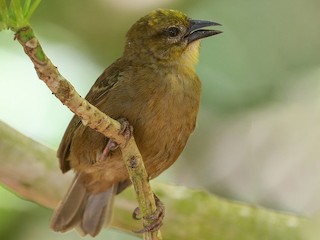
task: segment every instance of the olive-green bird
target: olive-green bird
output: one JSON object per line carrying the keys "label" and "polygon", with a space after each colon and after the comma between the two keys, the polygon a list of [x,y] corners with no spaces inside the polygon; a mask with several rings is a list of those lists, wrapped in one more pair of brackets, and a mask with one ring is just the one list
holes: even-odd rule
{"label": "olive-green bird", "polygon": [[[190,135],[194,129],[199,108],[201,89],[201,83],[195,72],[195,67],[198,62],[200,39],[221,33],[221,31],[204,29],[204,27],[221,25],[215,22],[189,19],[185,14],[175,10],[158,9],[141,18],[131,27],[126,36],[126,42],[123,56],[117,60],[106,69],[93,85],[86,97],[89,102],[112,118],[117,119],[125,118],[133,127],[133,134],[144,161],[147,172],[150,178],[154,178],[173,164],[182,152]],[[74,116],[67,128],[59,147],[57,155],[60,161],[60,167],[63,173],[73,168],[76,173],[74,180],[65,197],[55,211],[51,224],[53,230],[63,232],[75,227],[83,235],[89,234],[94,237],[98,234],[105,222],[110,222],[113,198],[115,194],[119,193],[131,184],[119,148],[105,152],[109,139],[92,129],[82,124],[79,117]]]}

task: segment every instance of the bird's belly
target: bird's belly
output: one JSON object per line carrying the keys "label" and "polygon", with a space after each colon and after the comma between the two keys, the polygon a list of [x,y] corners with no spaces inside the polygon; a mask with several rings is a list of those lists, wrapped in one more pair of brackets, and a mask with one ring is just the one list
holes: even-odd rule
{"label": "bird's belly", "polygon": [[161,107],[161,111],[157,111],[157,108],[149,109],[145,117],[142,116],[140,121],[136,122],[136,126],[134,126],[134,135],[139,149],[141,153],[148,173],[151,178],[158,176],[162,172],[173,164],[181,153],[184,148],[191,133],[193,132],[196,120],[197,110],[184,105],[177,107],[169,104],[165,108],[163,104]]}

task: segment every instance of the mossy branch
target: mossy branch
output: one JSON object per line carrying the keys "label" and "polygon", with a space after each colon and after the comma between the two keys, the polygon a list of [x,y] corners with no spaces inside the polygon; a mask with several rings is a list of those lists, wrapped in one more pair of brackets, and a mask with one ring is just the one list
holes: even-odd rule
{"label": "mossy branch", "polygon": [[[223,199],[200,190],[193,190],[183,187],[154,183],[153,188],[159,197],[164,200],[168,209],[162,231],[166,240],[173,240],[182,239],[186,240],[205,239],[238,240],[258,239],[271,240],[300,240],[319,239],[306,237],[304,231],[308,231],[308,235],[317,236],[313,234],[315,230],[310,230],[311,226],[304,230],[308,220],[292,214],[275,211]],[[30,139],[11,128],[7,125],[0,122],[0,183],[24,199],[33,201],[48,208],[54,208],[66,191],[71,181],[71,175],[61,175],[54,151]],[[133,190],[131,187],[116,197],[112,226],[132,234],[132,229],[139,227],[137,222],[131,219],[132,209],[136,204]],[[316,230],[319,222],[314,222]]]}

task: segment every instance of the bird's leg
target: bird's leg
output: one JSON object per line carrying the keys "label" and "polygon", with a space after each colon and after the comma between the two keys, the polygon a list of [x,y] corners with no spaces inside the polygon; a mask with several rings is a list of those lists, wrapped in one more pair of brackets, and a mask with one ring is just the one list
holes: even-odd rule
{"label": "bird's leg", "polygon": [[[163,223],[163,221],[165,214],[165,207],[164,205],[156,195],[154,194],[155,201],[156,205],[157,208],[155,212],[143,219],[146,219],[152,221],[149,225],[143,227],[145,228],[142,229],[137,231],[133,231],[136,233],[153,232],[159,230]],[[134,211],[132,215],[132,216],[135,220],[139,220],[142,218],[137,216],[140,215],[140,210],[138,206]]]}
{"label": "bird's leg", "polygon": [[[127,145],[127,144],[133,133],[133,127],[131,126],[126,118],[118,118],[120,119],[116,119],[120,122],[121,126],[121,128],[118,134],[124,136],[126,141],[125,145]],[[115,150],[118,148],[118,144],[111,139],[108,139],[108,141],[102,153],[99,158],[99,161],[105,161],[108,156],[110,152]]]}
{"label": "bird's leg", "polygon": [[118,148],[118,144],[113,141],[114,140],[108,139],[108,141],[102,153],[99,158],[99,162],[104,161],[106,160],[109,155],[110,152],[116,150]]}

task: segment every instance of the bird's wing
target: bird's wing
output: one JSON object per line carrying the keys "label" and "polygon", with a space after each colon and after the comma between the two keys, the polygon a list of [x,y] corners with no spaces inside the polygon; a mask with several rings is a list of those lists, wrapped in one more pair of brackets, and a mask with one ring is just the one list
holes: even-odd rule
{"label": "bird's wing", "polygon": [[[118,80],[121,73],[118,67],[115,67],[119,64],[116,64],[119,60],[113,64],[108,67],[100,76],[93,85],[85,98],[89,102],[99,108],[104,101],[105,103],[106,96],[111,88],[116,84]],[[76,115],[74,115],[67,128],[58,149],[57,154],[58,159],[59,157],[60,167],[63,172],[67,172],[70,168],[70,164],[67,160],[70,153],[70,148],[74,133],[78,128],[81,124],[81,119]]]}
{"label": "bird's wing", "polygon": [[109,90],[112,89],[121,77],[122,71],[116,66],[118,66],[117,61],[114,63],[105,70],[99,77],[89,91],[85,98],[88,101],[95,106],[99,108],[99,106],[105,102],[106,94],[108,94]]}
{"label": "bird's wing", "polygon": [[61,142],[58,149],[57,154],[58,159],[59,157],[60,168],[63,173],[68,172],[66,171],[70,170],[70,165],[69,161],[67,161],[70,151],[70,147],[74,132],[78,128],[81,123],[81,119],[76,115],[74,115],[67,128],[64,134]]}

